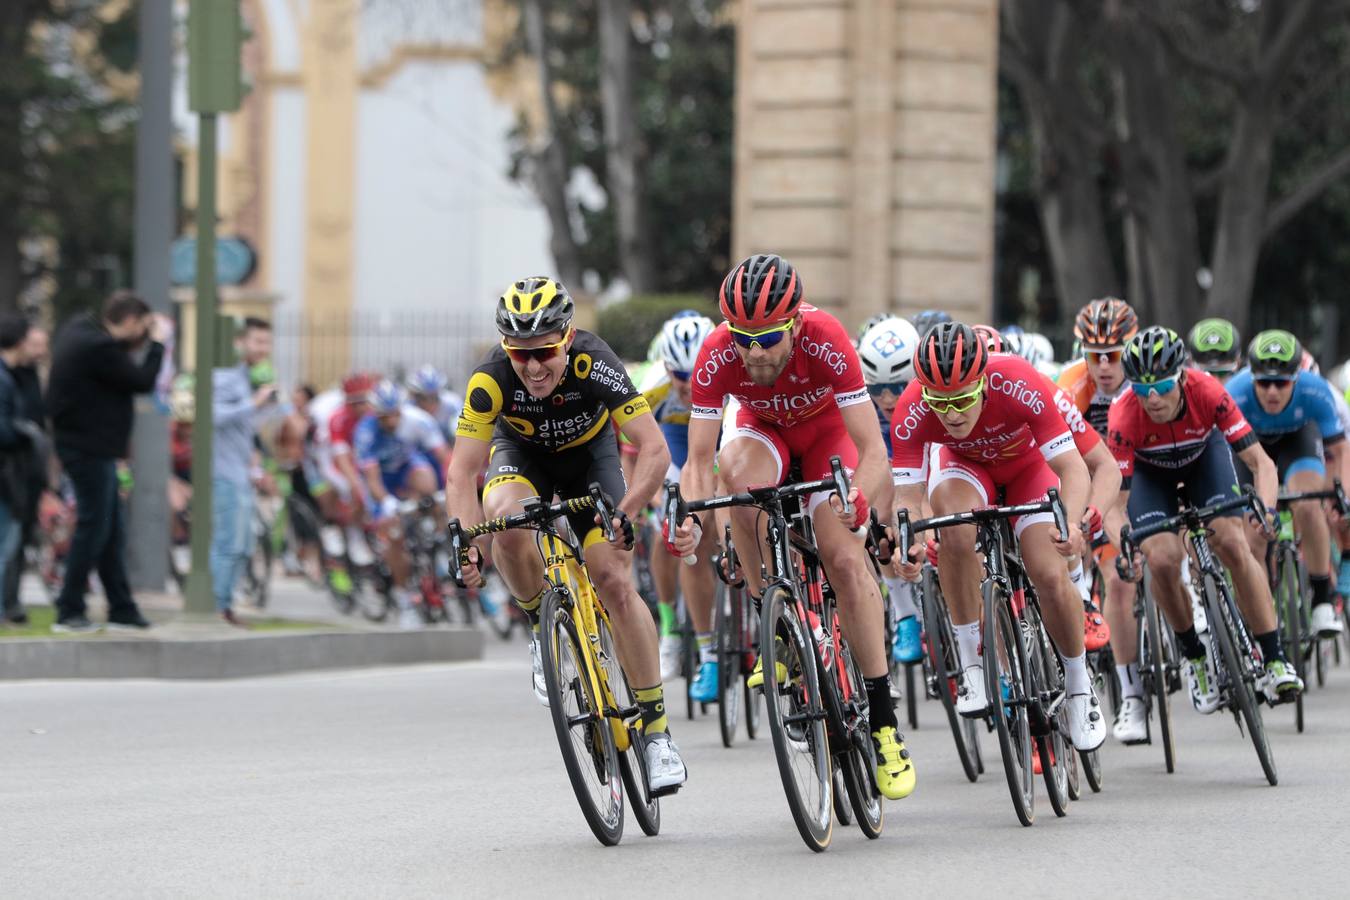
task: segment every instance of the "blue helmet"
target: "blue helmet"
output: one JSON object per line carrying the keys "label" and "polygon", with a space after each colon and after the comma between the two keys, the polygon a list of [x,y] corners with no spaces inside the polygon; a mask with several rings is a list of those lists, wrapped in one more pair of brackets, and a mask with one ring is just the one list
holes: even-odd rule
{"label": "blue helmet", "polygon": [[390,380],[383,380],[374,389],[371,399],[373,409],[376,415],[383,415],[399,411],[403,404],[403,395],[401,389]]}
{"label": "blue helmet", "polygon": [[438,396],[445,388],[447,384],[447,377],[432,365],[423,365],[408,376],[404,382],[409,391],[415,394]]}
{"label": "blue helmet", "polygon": [[928,309],[915,314],[911,320],[921,338],[929,329],[938,325],[954,321],[948,312],[932,309]]}

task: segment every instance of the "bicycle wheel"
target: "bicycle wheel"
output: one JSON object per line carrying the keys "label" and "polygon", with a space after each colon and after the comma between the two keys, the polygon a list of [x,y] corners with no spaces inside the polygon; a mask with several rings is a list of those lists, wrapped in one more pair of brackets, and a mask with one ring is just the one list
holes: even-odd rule
{"label": "bicycle wheel", "polygon": [[393,606],[392,597],[375,567],[350,568],[353,597],[364,618],[372,622],[384,622]]}
{"label": "bicycle wheel", "polygon": [[936,574],[930,567],[924,570],[920,603],[923,620],[926,667],[929,671],[931,688],[936,692],[945,711],[963,770],[969,781],[976,782],[980,771],[978,760],[978,734],[975,721],[961,717],[956,711],[955,702],[960,665],[955,639],[945,601],[941,594]]}
{"label": "bicycle wheel", "polygon": [[[1099,652],[1088,656],[1093,661],[1090,670],[1095,692],[1099,698],[1107,696],[1110,691],[1108,684],[1114,677],[1114,664],[1109,652]],[[1099,793],[1103,786],[1103,771],[1099,749],[1086,753],[1078,752],[1082,775],[1092,793]],[[1103,651],[1110,651],[1107,647]]]}
{"label": "bicycle wheel", "polygon": [[908,724],[911,729],[918,729],[917,704],[918,692],[916,688],[917,679],[914,671],[918,666],[913,663],[903,664],[904,672],[906,707]]}
{"label": "bicycle wheel", "polygon": [[784,790],[793,819],[804,842],[814,851],[824,851],[830,843],[833,825],[831,760],[817,676],[817,664],[794,608],[795,598],[781,585],[773,585],[762,600],[761,646],[763,653],[764,691],[769,728]]}
{"label": "bicycle wheel", "polygon": [[[1297,674],[1306,682],[1307,678],[1302,624],[1303,616],[1303,606],[1300,592],[1299,565],[1292,546],[1283,544],[1278,555],[1276,606],[1284,646]],[[1297,731],[1302,734],[1305,726],[1303,693],[1300,692],[1295,702],[1295,722]]]}
{"label": "bicycle wheel", "polygon": [[1160,741],[1162,746],[1166,771],[1173,774],[1175,770],[1175,754],[1170,713],[1170,693],[1167,681],[1167,667],[1164,655],[1167,642],[1163,635],[1160,617],[1156,603],[1141,583],[1138,590],[1145,615],[1139,620],[1140,638],[1138,642],[1141,680],[1145,689],[1149,705],[1157,714]]}
{"label": "bicycle wheel", "polygon": [[598,840],[607,847],[617,844],[622,837],[624,814],[622,777],[612,730],[603,713],[601,699],[595,695],[592,679],[589,645],[581,642],[562,596],[554,590],[546,594],[541,609],[542,660],[548,691],[550,712],[568,776],[585,819]]}
{"label": "bicycle wheel", "polygon": [[1004,592],[987,580],[982,586],[984,615],[983,662],[987,694],[994,709],[993,716],[1011,799],[1019,821],[1025,826],[1034,824],[1034,779],[1032,753],[1036,752],[1031,733],[1028,707],[1032,678],[1019,627],[1012,619]]}
{"label": "bicycle wheel", "polygon": [[1252,742],[1263,771],[1270,785],[1275,786],[1279,780],[1256,696],[1255,661],[1238,649],[1241,645],[1237,637],[1231,629],[1243,627],[1225,580],[1218,580],[1207,574],[1205,578],[1205,602],[1210,631],[1219,647],[1224,673],[1221,677],[1221,685],[1226,675],[1229,703]]}
{"label": "bicycle wheel", "polygon": [[741,588],[742,595],[740,629],[738,637],[740,657],[739,667],[741,672],[742,695],[747,735],[750,740],[757,739],[760,729],[761,719],[760,690],[750,688],[748,684],[749,675],[753,670],[754,661],[758,656],[759,614],[753,603]]}
{"label": "bicycle wheel", "polygon": [[269,598],[271,573],[273,561],[273,548],[271,530],[260,514],[256,514],[253,519],[253,545],[247,560],[245,570],[245,591],[253,605],[259,608],[264,608]]}
{"label": "bicycle wheel", "polygon": [[615,707],[620,710],[634,710],[634,716],[628,720],[610,718],[609,723],[616,740],[616,748],[623,746],[618,755],[621,778],[628,795],[630,807],[643,833],[652,837],[659,833],[661,821],[659,797],[651,796],[636,701],[630,686],[620,664],[614,639],[606,618],[601,616],[598,622],[599,641],[601,652],[599,657]]}
{"label": "bicycle wheel", "polygon": [[1067,739],[1067,710],[1063,679],[1054,648],[1047,635],[1035,605],[1028,602],[1023,612],[1022,632],[1027,648],[1030,679],[1027,683],[1027,697],[1038,698],[1030,711],[1033,716],[1043,717],[1041,698],[1057,693],[1063,698],[1053,719],[1046,718],[1039,724],[1047,731],[1036,739],[1037,752],[1040,760],[1043,779],[1051,805],[1058,818],[1067,815],[1069,800],[1069,781],[1067,767],[1074,751]]}
{"label": "bicycle wheel", "polygon": [[739,648],[739,631],[741,595],[739,591],[722,589],[718,591],[715,607],[715,637],[718,661],[718,715],[721,737],[724,747],[729,748],[733,746],[740,716],[741,674],[741,654]]}
{"label": "bicycle wheel", "polygon": [[516,621],[511,608],[514,601],[500,574],[490,568],[483,573],[484,584],[478,588],[479,602],[483,613],[483,617],[489,624],[492,631],[503,641],[510,640]]}
{"label": "bicycle wheel", "polygon": [[865,682],[847,644],[843,644],[841,658],[837,663],[844,666],[857,716],[844,757],[844,782],[847,788],[849,804],[860,829],[867,838],[872,839],[880,838],[884,825],[884,810],[881,796],[875,785],[876,753],[870,734],[869,713]]}

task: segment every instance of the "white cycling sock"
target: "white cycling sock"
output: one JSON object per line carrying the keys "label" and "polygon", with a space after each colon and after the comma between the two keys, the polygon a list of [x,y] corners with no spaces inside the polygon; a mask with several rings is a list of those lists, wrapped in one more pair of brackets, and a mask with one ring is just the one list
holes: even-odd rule
{"label": "white cycling sock", "polygon": [[901,578],[893,576],[885,576],[885,582],[888,589],[890,602],[898,620],[919,615],[915,600],[914,585]]}
{"label": "white cycling sock", "polygon": [[1085,603],[1089,602],[1091,598],[1091,591],[1081,559],[1077,558],[1074,565],[1069,571],[1069,575],[1072,583],[1079,592]]}
{"label": "white cycling sock", "polygon": [[698,649],[700,664],[714,662],[716,657],[712,633],[697,633],[695,637]]}
{"label": "white cycling sock", "polygon": [[1142,684],[1140,679],[1138,663],[1132,663],[1127,665],[1116,665],[1118,679],[1120,684],[1123,698],[1143,698]]}
{"label": "white cycling sock", "polygon": [[1061,658],[1065,673],[1065,690],[1068,695],[1085,694],[1090,691],[1090,682],[1086,666],[1086,657],[1084,652],[1075,657],[1066,657],[1061,654]]}
{"label": "white cycling sock", "polygon": [[981,663],[980,649],[981,625],[978,620],[969,624],[953,626],[962,668],[966,668]]}

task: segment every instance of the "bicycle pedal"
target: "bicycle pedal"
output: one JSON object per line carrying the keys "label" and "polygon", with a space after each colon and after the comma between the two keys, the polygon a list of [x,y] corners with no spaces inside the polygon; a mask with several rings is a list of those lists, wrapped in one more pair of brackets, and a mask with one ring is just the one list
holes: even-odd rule
{"label": "bicycle pedal", "polygon": [[683,785],[681,784],[649,791],[649,795],[651,799],[659,799],[673,795],[678,792]]}

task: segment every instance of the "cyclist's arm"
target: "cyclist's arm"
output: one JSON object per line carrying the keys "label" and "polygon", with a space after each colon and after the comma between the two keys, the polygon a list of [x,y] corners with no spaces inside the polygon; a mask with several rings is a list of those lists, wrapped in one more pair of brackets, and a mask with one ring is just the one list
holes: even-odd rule
{"label": "cyclist's arm", "polygon": [[840,412],[850,437],[858,449],[859,461],[854,477],[854,483],[872,506],[881,510],[889,509],[892,504],[892,486],[888,456],[878,427],[876,414],[871,402],[840,406]]}
{"label": "cyclist's arm", "polygon": [[1120,490],[1114,503],[1103,513],[1104,527],[1107,537],[1114,547],[1119,549],[1121,529],[1129,522],[1127,513],[1130,491],[1127,487]]}
{"label": "cyclist's arm", "polygon": [[1325,451],[1330,463],[1328,470],[1328,477],[1341,479],[1343,485],[1350,485],[1350,454],[1346,453],[1347,442],[1344,438],[1325,445]]}
{"label": "cyclist's arm", "polygon": [[448,517],[459,519],[465,528],[480,524],[484,518],[478,494],[478,477],[486,469],[491,443],[461,434],[457,438],[455,452],[451,455],[446,488],[446,509]]}
{"label": "cyclist's arm", "polygon": [[380,505],[388,494],[382,480],[378,463],[372,462],[362,464],[361,469],[368,489],[376,506]]}
{"label": "cyclist's arm", "polygon": [[1057,454],[1048,460],[1048,465],[1060,480],[1060,495],[1069,524],[1081,521],[1085,508],[1089,490],[1090,480],[1087,466],[1077,449],[1073,449]]}
{"label": "cyclist's arm", "polygon": [[626,421],[621,427],[624,435],[637,450],[632,479],[627,493],[619,504],[619,509],[630,518],[636,518],[661,484],[670,465],[670,456],[665,439],[655,418],[650,412],[645,412]]}
{"label": "cyclist's arm", "polygon": [[1099,442],[1083,456],[1090,474],[1090,485],[1088,503],[1104,513],[1116,504],[1116,499],[1121,492],[1121,474],[1115,458],[1104,442]]}
{"label": "cyclist's arm", "polygon": [[1275,509],[1278,490],[1278,477],[1276,467],[1257,440],[1237,451],[1237,455],[1247,466],[1254,476],[1254,486],[1259,497],[1268,509]]}
{"label": "cyclist's arm", "polygon": [[702,500],[712,496],[714,459],[721,427],[720,419],[691,418],[688,431],[689,446],[687,460],[682,472],[681,487],[685,500]]}

